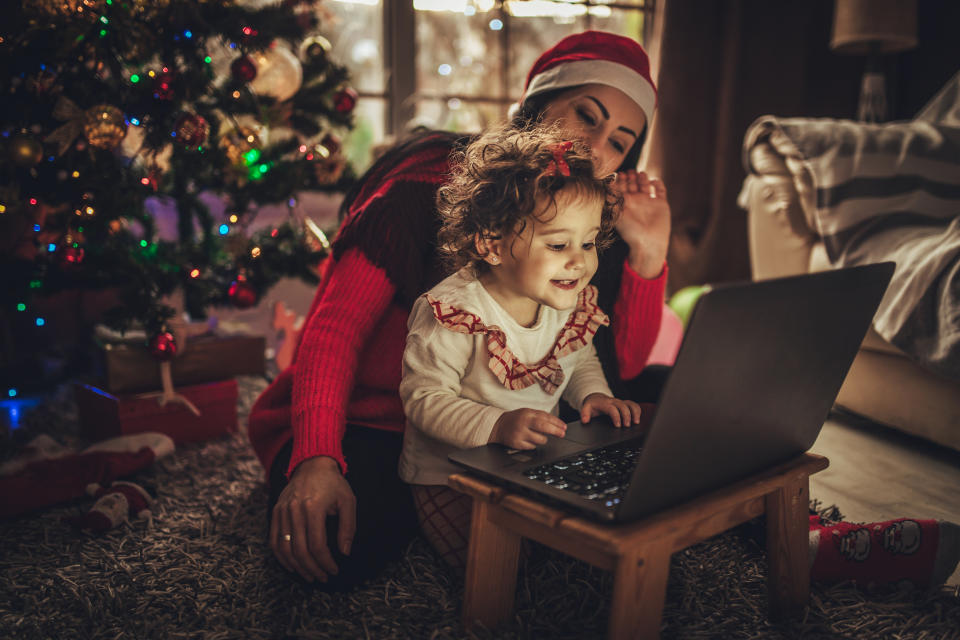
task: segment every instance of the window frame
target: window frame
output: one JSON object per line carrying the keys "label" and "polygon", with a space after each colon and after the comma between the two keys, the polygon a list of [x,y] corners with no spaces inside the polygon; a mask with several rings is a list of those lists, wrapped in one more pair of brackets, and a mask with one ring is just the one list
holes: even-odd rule
{"label": "window frame", "polygon": [[[404,131],[406,126],[414,117],[418,99],[443,100],[456,98],[465,103],[480,102],[503,104],[505,110],[520,95],[511,93],[520,89],[508,86],[509,70],[509,53],[503,57],[500,79],[503,97],[481,96],[467,96],[455,94],[425,94],[416,90],[416,59],[418,48],[416,37],[416,11],[411,0],[384,0],[383,6],[384,34],[384,62],[387,72],[387,79],[384,94],[370,93],[359,95],[379,98],[386,102],[386,117],[385,130],[388,135],[396,136]],[[650,43],[655,33],[654,20],[660,0],[647,0],[640,5],[620,2],[598,2],[594,0],[586,0],[583,4],[587,6],[600,6],[622,10],[639,11],[646,14],[643,25],[643,41]],[[512,19],[503,8],[503,0],[497,0],[497,13],[504,26],[499,32],[500,43],[503,51],[510,52],[510,23]],[[587,12],[587,29],[591,28],[592,16]]]}

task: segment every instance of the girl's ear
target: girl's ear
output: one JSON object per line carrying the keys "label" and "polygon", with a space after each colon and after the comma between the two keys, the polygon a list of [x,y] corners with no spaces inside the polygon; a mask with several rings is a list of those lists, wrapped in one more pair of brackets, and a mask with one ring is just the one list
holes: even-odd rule
{"label": "girl's ear", "polygon": [[500,264],[501,258],[500,253],[503,241],[499,238],[493,238],[483,233],[477,233],[475,236],[475,244],[477,252],[487,264],[495,266]]}

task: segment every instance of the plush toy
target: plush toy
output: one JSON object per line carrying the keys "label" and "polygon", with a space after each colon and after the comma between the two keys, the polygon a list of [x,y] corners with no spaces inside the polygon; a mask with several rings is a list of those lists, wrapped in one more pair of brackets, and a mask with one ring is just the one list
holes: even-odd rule
{"label": "plush toy", "polygon": [[835,524],[822,524],[817,516],[810,516],[810,567],[812,580],[827,583],[851,580],[863,585],[890,583],[909,580],[921,589],[942,585],[950,576],[960,560],[960,526],[943,520],[902,518],[866,524],[843,522]]}
{"label": "plush toy", "polygon": [[109,487],[113,481],[149,466],[156,460],[173,453],[175,444],[170,437],[162,433],[146,432],[121,436],[93,444],[80,452],[62,447],[47,436],[38,436],[21,455],[0,466],[0,518],[11,517],[84,496],[86,487],[92,484]]}
{"label": "plush toy", "polygon": [[144,518],[150,515],[149,508],[154,501],[147,491],[135,483],[124,481],[116,481],[106,487],[94,483],[87,486],[87,493],[98,499],[88,512],[82,515],[64,518],[64,520],[79,529],[89,530],[98,533],[111,529],[132,517]]}

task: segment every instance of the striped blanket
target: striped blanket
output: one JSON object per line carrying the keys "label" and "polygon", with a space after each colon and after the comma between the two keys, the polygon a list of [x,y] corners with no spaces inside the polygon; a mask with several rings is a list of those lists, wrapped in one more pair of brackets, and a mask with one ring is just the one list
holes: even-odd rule
{"label": "striped blanket", "polygon": [[960,118],[960,74],[938,95],[940,102],[933,109],[928,105],[915,120],[876,125],[841,120],[760,118],[748,129],[744,150],[747,158],[753,145],[766,138],[785,159],[792,173],[809,226],[822,238],[832,266],[839,267],[893,260],[898,264],[889,288],[873,322],[879,334],[925,366],[955,380],[960,380]]}

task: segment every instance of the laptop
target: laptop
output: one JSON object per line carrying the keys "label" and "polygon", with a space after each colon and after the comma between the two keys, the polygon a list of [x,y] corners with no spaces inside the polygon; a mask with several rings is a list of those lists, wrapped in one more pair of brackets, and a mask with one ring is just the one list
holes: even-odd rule
{"label": "laptop", "polygon": [[593,418],[589,424],[569,423],[565,438],[548,437],[548,443],[533,450],[514,450],[496,443],[450,453],[449,460],[477,475],[605,522],[627,522],[688,500],[788,460],[808,450],[815,441],[887,287],[896,265],[887,262],[763,281],[718,285],[700,297],[691,315],[681,347],[657,405],[645,405],[643,424],[627,428],[616,428],[604,418]]}

